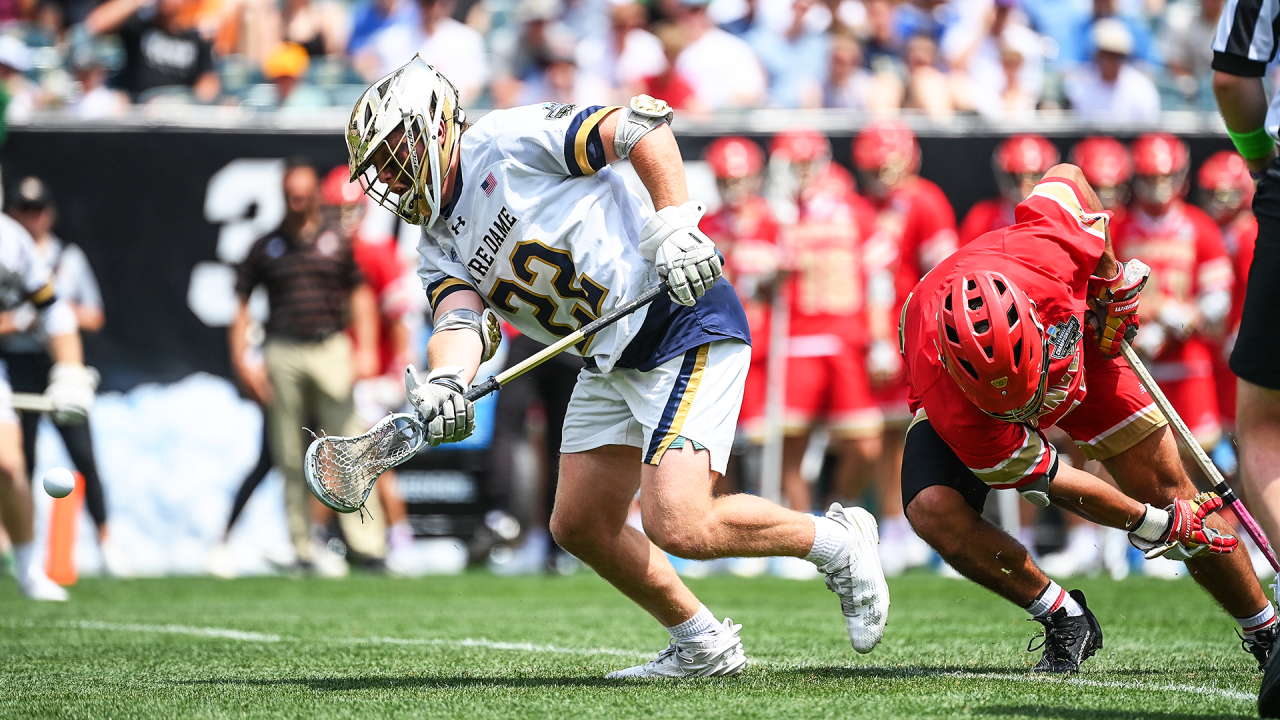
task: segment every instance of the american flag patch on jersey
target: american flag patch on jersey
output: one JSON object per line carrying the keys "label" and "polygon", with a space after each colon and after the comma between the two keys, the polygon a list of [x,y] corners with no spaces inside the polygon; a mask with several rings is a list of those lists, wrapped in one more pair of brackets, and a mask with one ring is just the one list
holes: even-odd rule
{"label": "american flag patch on jersey", "polygon": [[496,184],[496,180],[493,173],[489,173],[485,179],[481,184],[481,188],[487,196],[491,196]]}

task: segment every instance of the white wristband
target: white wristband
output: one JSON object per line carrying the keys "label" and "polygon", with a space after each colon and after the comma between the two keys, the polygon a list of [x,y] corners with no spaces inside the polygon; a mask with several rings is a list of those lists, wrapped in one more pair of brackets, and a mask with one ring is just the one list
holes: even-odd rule
{"label": "white wristband", "polygon": [[1170,521],[1170,514],[1165,510],[1156,508],[1147,504],[1145,513],[1137,526],[1130,533],[1149,542],[1156,543],[1161,542],[1168,532]]}

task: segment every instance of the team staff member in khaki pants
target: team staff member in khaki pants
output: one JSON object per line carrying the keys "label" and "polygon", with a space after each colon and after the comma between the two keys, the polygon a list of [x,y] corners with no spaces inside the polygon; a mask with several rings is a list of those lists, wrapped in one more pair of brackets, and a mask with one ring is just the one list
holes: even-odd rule
{"label": "team staff member in khaki pants", "polygon": [[[376,327],[377,317],[375,299],[356,266],[348,238],[321,216],[317,171],[305,160],[289,160],[283,182],[287,211],[280,227],[256,241],[239,267],[236,288],[240,306],[229,333],[233,364],[247,391],[266,408],[271,452],[285,479],[285,495],[290,534],[301,566],[308,570],[314,555],[309,535],[311,498],[302,472],[306,441],[303,426],[336,435],[355,435],[363,430],[352,403],[353,381],[377,373]],[[371,496],[369,507],[375,522],[353,516],[340,516],[351,549],[369,558],[385,557],[385,530],[380,507]],[[248,298],[258,285],[266,286],[271,313],[266,325],[265,365],[252,363],[247,355]],[[344,331],[349,319],[355,331],[355,348]]]}

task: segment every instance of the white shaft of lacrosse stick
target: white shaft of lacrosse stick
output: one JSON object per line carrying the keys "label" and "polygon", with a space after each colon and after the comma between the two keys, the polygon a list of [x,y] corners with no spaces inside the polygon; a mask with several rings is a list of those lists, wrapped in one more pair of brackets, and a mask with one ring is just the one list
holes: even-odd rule
{"label": "white shaft of lacrosse stick", "polygon": [[10,406],[18,410],[47,413],[55,410],[54,404],[49,399],[42,395],[29,393],[13,393],[11,397]]}

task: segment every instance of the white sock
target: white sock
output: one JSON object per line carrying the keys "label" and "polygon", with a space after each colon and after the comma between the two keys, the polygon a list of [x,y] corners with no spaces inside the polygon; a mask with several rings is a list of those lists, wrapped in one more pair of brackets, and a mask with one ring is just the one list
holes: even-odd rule
{"label": "white sock", "polygon": [[26,543],[15,543],[13,547],[18,577],[24,577],[30,570],[33,566],[35,561],[35,541],[33,540]]}
{"label": "white sock", "polygon": [[1026,609],[1034,617],[1039,618],[1046,617],[1062,607],[1067,608],[1067,615],[1071,617],[1083,615],[1083,610],[1077,602],[1060,586],[1051,579],[1049,584]]}
{"label": "white sock", "polygon": [[1276,615],[1274,609],[1270,603],[1267,603],[1261,611],[1253,616],[1242,618],[1234,618],[1241,628],[1243,633],[1246,638],[1253,638],[1256,632],[1270,626],[1276,622]]}
{"label": "white sock", "polygon": [[388,544],[392,550],[399,550],[414,546],[414,535],[412,527],[407,520],[391,526],[388,530]]}
{"label": "white sock", "polygon": [[849,542],[849,532],[843,525],[827,517],[810,515],[815,527],[815,538],[813,546],[804,559],[813,563],[820,568],[840,558],[847,550]]}
{"label": "white sock", "polygon": [[715,618],[703,604],[693,617],[678,625],[666,628],[675,641],[700,641],[713,634],[720,625]]}

